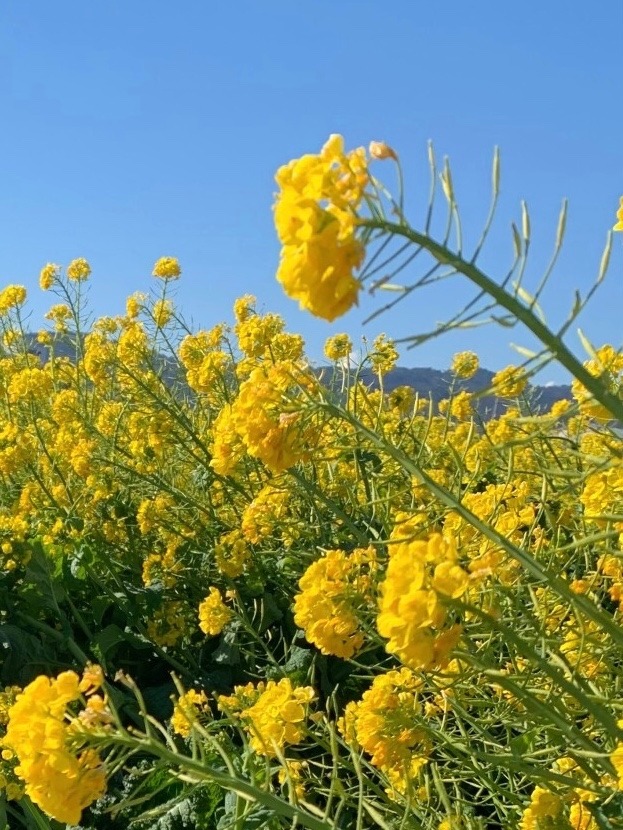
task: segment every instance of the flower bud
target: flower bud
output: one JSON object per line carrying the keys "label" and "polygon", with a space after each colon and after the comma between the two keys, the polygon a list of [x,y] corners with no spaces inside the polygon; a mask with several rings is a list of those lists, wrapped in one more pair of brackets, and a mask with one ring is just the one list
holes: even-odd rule
{"label": "flower bud", "polygon": [[397,160],[397,154],[389,145],[384,142],[378,141],[371,141],[369,147],[369,153],[372,158],[378,160],[384,160],[389,158]]}

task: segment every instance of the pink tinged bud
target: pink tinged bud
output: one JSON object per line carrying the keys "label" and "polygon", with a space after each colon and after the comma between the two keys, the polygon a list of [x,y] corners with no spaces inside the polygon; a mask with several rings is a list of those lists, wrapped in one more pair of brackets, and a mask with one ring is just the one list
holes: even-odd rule
{"label": "pink tinged bud", "polygon": [[369,147],[369,153],[372,158],[378,160],[384,160],[389,158],[397,160],[397,154],[389,145],[381,141],[371,141]]}

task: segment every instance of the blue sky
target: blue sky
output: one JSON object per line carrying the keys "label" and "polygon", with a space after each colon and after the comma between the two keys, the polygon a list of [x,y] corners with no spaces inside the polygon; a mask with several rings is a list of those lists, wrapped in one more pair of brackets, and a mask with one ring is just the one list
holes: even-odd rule
{"label": "blue sky", "polygon": [[[4,122],[0,134],[0,279],[31,287],[34,327],[51,299],[36,288],[41,265],[84,256],[93,264],[91,298],[96,314],[121,314],[126,294],[150,287],[152,263],[161,255],[179,256],[184,272],[177,289],[177,304],[198,328],[231,319],[232,300],[244,293],[256,293],[261,308],[283,313],[290,329],[304,333],[310,355],[319,361],[325,336],[344,330],[371,338],[381,331],[399,337],[427,329],[453,311],[462,291],[443,288],[413,295],[391,313],[362,328],[362,320],[375,306],[370,300],[333,325],[312,318],[284,296],[274,278],[279,253],[271,215],[276,167],[301,153],[317,151],[331,132],[344,133],[348,147],[383,138],[401,152],[414,225],[421,223],[426,203],[426,141],[432,139],[439,157],[449,154],[468,239],[473,242],[488,205],[491,151],[499,144],[502,155],[502,196],[496,231],[483,262],[494,277],[502,274],[511,259],[510,222],[519,216],[519,201],[526,198],[531,208],[534,246],[525,286],[535,285],[548,259],[562,196],[570,197],[566,249],[543,302],[549,320],[560,321],[576,288],[586,289],[592,280],[623,189],[621,79],[622,4],[552,0],[526,3],[339,0],[209,2],[205,0],[94,3],[5,0],[0,11],[0,97]],[[403,355],[401,364],[445,367],[457,348],[475,348],[488,368],[497,369],[516,359],[508,343],[531,344],[521,332],[489,328],[445,338]],[[615,239],[610,276],[580,323],[593,341],[621,343],[623,234]],[[563,374],[549,368],[543,380],[557,380]],[[574,334],[569,342],[582,352]]]}

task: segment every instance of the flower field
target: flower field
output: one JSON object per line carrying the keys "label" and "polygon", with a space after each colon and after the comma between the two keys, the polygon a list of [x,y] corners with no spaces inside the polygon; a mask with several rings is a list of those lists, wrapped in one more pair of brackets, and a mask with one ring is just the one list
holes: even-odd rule
{"label": "flower field", "polygon": [[[404,386],[385,392],[383,380],[399,361],[399,344],[382,334],[356,366],[349,335],[330,336],[324,350],[332,371],[319,372],[306,360],[304,340],[249,295],[236,300],[231,320],[204,331],[190,331],[173,299],[181,263],[167,256],[155,263],[151,290],[128,297],[124,315],[93,320],[86,296],[92,268],[84,258],[41,269],[40,288],[53,296],[47,327],[34,337],[26,330],[27,290],[15,284],[0,291],[0,637],[0,827],[165,830],[274,830],[278,828],[422,830],[612,830],[623,827],[623,355],[613,345],[582,342],[587,354],[577,357],[563,339],[594,291],[576,299],[561,330],[549,329],[538,300],[551,270],[532,294],[522,284],[531,231],[526,208],[512,232],[514,255],[507,278],[496,281],[478,268],[499,195],[499,159],[493,158],[490,216],[475,250],[465,254],[450,167],[439,169],[430,150],[431,195],[424,225],[416,228],[406,218],[401,183],[395,196],[376,176],[403,181],[398,154],[380,141],[351,152],[333,135],[319,153],[302,156],[278,170],[274,220],[282,251],[276,277],[288,296],[309,312],[331,322],[347,312],[365,289],[373,292],[391,330],[391,308],[423,286],[449,279],[472,283],[475,299],[436,328],[413,336],[415,344],[482,319],[525,328],[541,346],[494,376],[491,388],[468,394],[462,386],[480,367],[474,352],[456,353],[447,398],[435,404]],[[570,372],[574,397],[541,412],[530,395],[530,378],[551,362]],[[504,403],[495,418],[478,415],[477,398],[493,393]],[[378,389],[367,388],[358,377],[364,365],[378,376]],[[605,277],[613,238],[610,233],[594,287]],[[446,219],[446,235],[433,237],[431,221],[437,211]],[[564,240],[564,208],[556,232],[554,261]],[[623,201],[614,230],[623,230]]]}

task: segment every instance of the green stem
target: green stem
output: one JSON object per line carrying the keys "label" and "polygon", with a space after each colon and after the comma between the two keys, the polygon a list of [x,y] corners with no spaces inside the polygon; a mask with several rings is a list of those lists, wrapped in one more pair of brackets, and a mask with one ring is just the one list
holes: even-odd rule
{"label": "green stem", "polygon": [[567,369],[616,420],[623,421],[623,403],[619,398],[608,391],[598,378],[590,374],[587,370],[558,337],[536,316],[532,310],[519,302],[501,286],[486,275],[472,263],[468,262],[445,246],[438,243],[425,234],[418,232],[405,225],[384,221],[362,220],[360,224],[364,227],[380,230],[393,235],[409,239],[413,244],[421,246],[427,250],[434,259],[443,264],[448,264],[493,298],[500,306],[508,311],[527,327],[547,348],[559,363]]}

